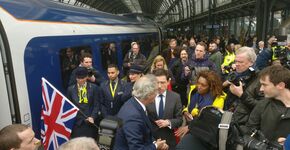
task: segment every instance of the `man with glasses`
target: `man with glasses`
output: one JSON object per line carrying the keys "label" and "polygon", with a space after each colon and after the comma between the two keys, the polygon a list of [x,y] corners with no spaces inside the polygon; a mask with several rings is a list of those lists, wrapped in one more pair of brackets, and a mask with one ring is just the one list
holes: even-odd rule
{"label": "man with glasses", "polygon": [[132,65],[139,65],[144,67],[144,66],[146,62],[146,57],[142,54],[140,52],[140,45],[136,42],[132,42],[131,44],[131,48],[127,54],[126,54],[124,58],[123,63],[124,74],[127,75],[128,75],[127,73],[128,71]]}

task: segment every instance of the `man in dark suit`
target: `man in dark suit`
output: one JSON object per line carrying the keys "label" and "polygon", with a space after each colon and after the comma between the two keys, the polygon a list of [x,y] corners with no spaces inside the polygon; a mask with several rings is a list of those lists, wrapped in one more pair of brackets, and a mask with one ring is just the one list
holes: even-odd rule
{"label": "man in dark suit", "polygon": [[153,127],[153,135],[156,139],[158,138],[165,139],[167,144],[169,145],[169,149],[170,149],[174,150],[176,145],[176,140],[175,138],[173,129],[181,126],[183,120],[182,119],[182,109],[181,100],[179,94],[176,93],[172,91],[167,90],[168,83],[169,79],[167,70],[162,69],[157,69],[152,73],[156,76],[158,85],[158,94],[155,98],[155,102],[147,106],[148,114],[148,115]]}
{"label": "man in dark suit", "polygon": [[126,88],[127,84],[126,82],[121,80],[118,78],[119,72],[119,71],[118,67],[114,64],[109,64],[111,65],[108,65],[107,73],[109,80],[107,80],[101,83],[102,98],[102,112],[105,118],[108,114],[109,115],[113,116],[117,114],[121,107],[131,96],[131,92],[127,91]]}
{"label": "man in dark suit", "polygon": [[135,82],[132,93],[133,97],[124,104],[120,110],[117,116],[123,121],[123,126],[117,130],[116,138],[115,141],[114,150],[148,150],[163,149],[167,149],[168,147],[165,140],[158,139],[157,142],[153,140],[151,124],[146,114],[146,105],[154,102],[156,95],[157,88],[157,84],[156,78],[152,75],[145,75]]}
{"label": "man in dark suit", "polygon": [[76,117],[75,123],[72,130],[71,138],[77,137],[81,137],[83,136],[95,138],[97,137],[97,129],[95,124],[98,118],[98,112],[100,111],[99,106],[99,101],[101,98],[100,94],[100,90],[95,84],[88,82],[87,83],[88,74],[88,70],[84,67],[79,67],[76,71],[76,79],[77,83],[73,85],[72,85],[68,88],[67,97],[70,100],[78,107],[83,114],[82,115],[79,111]]}

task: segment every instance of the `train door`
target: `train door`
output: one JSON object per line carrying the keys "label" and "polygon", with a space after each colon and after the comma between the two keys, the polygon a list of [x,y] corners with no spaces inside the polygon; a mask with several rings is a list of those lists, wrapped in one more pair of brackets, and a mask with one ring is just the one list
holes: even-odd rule
{"label": "train door", "polygon": [[[9,105],[9,101],[7,87],[6,85],[5,74],[3,66],[2,54],[0,53],[1,54],[0,61],[0,88],[1,102],[0,113],[1,115],[0,128],[4,128],[3,127],[12,123],[11,114]],[[2,50],[2,46],[1,44],[1,48]]]}
{"label": "train door", "polygon": [[0,122],[0,129],[10,124],[15,123],[20,123],[20,119],[18,103],[16,95],[15,85],[12,64],[11,56],[8,42],[5,31],[1,22],[0,23],[0,93],[1,97],[0,104],[1,102],[0,109],[0,115],[1,113]]}

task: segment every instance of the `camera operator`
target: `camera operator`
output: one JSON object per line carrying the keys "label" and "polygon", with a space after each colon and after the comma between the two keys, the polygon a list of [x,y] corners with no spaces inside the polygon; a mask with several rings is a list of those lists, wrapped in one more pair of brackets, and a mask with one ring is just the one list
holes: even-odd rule
{"label": "camera operator", "polygon": [[233,120],[240,125],[244,125],[248,120],[249,115],[252,110],[256,104],[259,98],[263,96],[259,91],[260,86],[256,76],[256,72],[251,66],[255,63],[256,57],[255,51],[249,47],[241,47],[236,51],[235,64],[235,68],[236,70],[228,75],[227,80],[223,84],[223,86],[228,88],[227,93],[228,96],[225,102],[224,110],[229,110],[234,112],[233,116]]}
{"label": "camera operator", "polygon": [[272,54],[272,64],[279,64],[289,69],[290,67],[290,53],[289,49],[290,50],[288,46],[285,42],[280,42],[274,41],[276,42],[272,43],[272,48],[271,46]]}
{"label": "camera operator", "polygon": [[247,126],[250,129],[256,129],[261,130],[265,137],[271,141],[277,141],[281,143],[285,142],[285,138],[290,132],[290,99],[290,72],[287,68],[277,65],[272,66],[268,67],[261,71],[259,75],[260,79],[261,86],[260,90],[265,93],[265,99],[257,104],[256,108],[252,112],[248,121]]}
{"label": "camera operator", "polygon": [[69,85],[74,85],[76,82],[76,70],[80,67],[84,67],[88,69],[88,81],[92,83],[97,84],[99,86],[102,81],[103,81],[103,77],[94,67],[93,69],[92,62],[92,55],[89,53],[86,53],[82,54],[80,59],[80,63],[79,67],[78,67],[75,69],[73,71],[70,78]]}
{"label": "camera operator", "polygon": [[261,71],[259,75],[260,79],[261,86],[260,91],[264,92],[265,96],[264,100],[259,102],[252,112],[248,121],[246,125],[250,132],[250,129],[256,129],[261,131],[270,142],[276,141],[283,145],[285,139],[290,132],[290,99],[290,72],[287,68],[277,65],[272,66],[268,67]]}
{"label": "camera operator", "polygon": [[260,70],[270,65],[271,64],[280,64],[285,67],[290,68],[290,43],[288,42],[287,44],[281,39],[278,40],[275,36],[272,36],[268,41],[268,48],[266,48],[258,55],[257,60],[255,66],[257,68]]}

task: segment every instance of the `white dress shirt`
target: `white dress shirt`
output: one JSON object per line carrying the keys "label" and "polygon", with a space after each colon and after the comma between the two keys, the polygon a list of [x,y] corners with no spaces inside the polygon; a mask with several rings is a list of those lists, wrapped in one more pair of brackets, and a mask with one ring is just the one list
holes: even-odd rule
{"label": "white dress shirt", "polygon": [[155,105],[157,114],[159,117],[159,108],[160,98],[161,100],[160,95],[163,95],[163,99],[162,97],[163,101],[163,110],[165,110],[166,95],[166,90],[164,93],[160,94],[157,95],[155,99]]}

